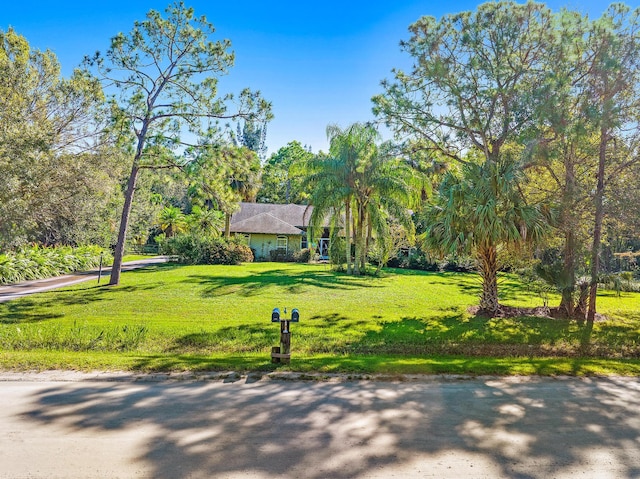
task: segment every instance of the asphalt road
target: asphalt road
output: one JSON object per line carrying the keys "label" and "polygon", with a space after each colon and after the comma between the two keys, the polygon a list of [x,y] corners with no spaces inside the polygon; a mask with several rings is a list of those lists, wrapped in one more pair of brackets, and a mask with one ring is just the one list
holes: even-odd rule
{"label": "asphalt road", "polygon": [[[10,285],[0,286],[0,302],[4,302],[31,294],[42,292],[74,284],[91,280],[98,281],[99,274],[102,284],[106,284],[109,280],[111,269],[110,267],[104,267],[101,273],[97,269],[86,272],[82,272],[43,279],[23,282]],[[169,258],[165,256],[157,256],[151,258],[123,263],[122,271],[128,271],[141,268],[155,264],[167,262]]]}
{"label": "asphalt road", "polygon": [[251,376],[201,380],[103,374],[49,373],[28,375],[0,373],[0,477],[5,478],[344,478],[620,478],[640,478],[640,384],[637,378],[415,378],[405,381],[320,381],[276,380]]}

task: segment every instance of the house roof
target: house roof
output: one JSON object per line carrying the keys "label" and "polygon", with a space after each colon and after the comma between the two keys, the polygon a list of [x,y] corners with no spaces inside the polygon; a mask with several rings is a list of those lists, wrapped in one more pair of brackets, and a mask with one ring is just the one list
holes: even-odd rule
{"label": "house roof", "polygon": [[276,217],[270,213],[261,213],[241,221],[230,223],[230,232],[243,233],[281,234],[292,235],[300,235],[305,232],[301,229],[296,227]]}
{"label": "house roof", "polygon": [[313,210],[312,206],[293,204],[272,204],[250,203],[241,202],[240,206],[240,210],[232,215],[231,220],[231,224],[237,223],[264,213],[268,213],[281,220],[294,226],[303,227],[308,226],[309,219]]}
{"label": "house roof", "polygon": [[232,215],[230,222],[230,231],[241,233],[284,234],[293,235],[301,235],[308,226],[310,217],[313,210],[312,206],[293,204],[274,204],[244,203],[240,203],[240,210]]}

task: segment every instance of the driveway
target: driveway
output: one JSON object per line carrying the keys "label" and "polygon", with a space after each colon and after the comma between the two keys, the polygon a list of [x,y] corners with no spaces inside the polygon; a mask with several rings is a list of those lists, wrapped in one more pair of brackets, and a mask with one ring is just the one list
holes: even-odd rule
{"label": "driveway", "polygon": [[2,404],[0,412],[0,472],[2,478],[32,477],[43,478],[247,478],[482,478],[640,478],[640,385],[637,378],[412,378],[402,381],[357,381],[335,378],[323,381],[278,380],[268,377],[231,375],[228,379],[110,374],[48,373],[36,374],[0,373]]}
{"label": "driveway", "polygon": [[[30,281],[4,286],[0,286],[0,302],[4,302],[31,294],[68,286],[77,283],[92,280],[98,281],[99,272],[97,269],[86,272],[82,272],[50,278]],[[123,263],[122,271],[128,271],[166,262],[170,259],[166,256],[157,256],[146,259]],[[102,271],[100,278],[101,282],[107,283],[109,279],[111,268],[106,266]]]}

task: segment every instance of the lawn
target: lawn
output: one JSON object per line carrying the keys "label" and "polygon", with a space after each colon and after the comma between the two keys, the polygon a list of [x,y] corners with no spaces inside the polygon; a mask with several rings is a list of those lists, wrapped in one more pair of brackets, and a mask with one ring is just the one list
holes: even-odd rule
{"label": "lawn", "polygon": [[[599,299],[600,311],[610,318],[596,324],[586,343],[582,329],[575,322],[535,317],[485,319],[468,314],[467,307],[476,303],[480,285],[477,275],[468,274],[412,272],[388,269],[382,277],[352,277],[331,271],[327,265],[256,263],[239,266],[181,266],[168,263],[122,274],[121,287],[98,286],[91,282],[0,304],[0,367],[6,369],[45,369],[52,368],[130,370],[272,370],[277,368],[308,372],[333,372],[397,374],[440,373],[505,374],[640,374],[640,294],[603,293]],[[301,320],[292,326],[292,362],[288,367],[270,364],[270,349],[279,343],[279,325],[269,322],[272,308],[299,308]],[[501,285],[502,303],[529,308],[543,302],[513,277],[503,276]]]}
{"label": "lawn", "polygon": [[146,254],[128,254],[123,256],[123,262],[137,261],[141,260],[150,259],[155,257],[158,255]]}

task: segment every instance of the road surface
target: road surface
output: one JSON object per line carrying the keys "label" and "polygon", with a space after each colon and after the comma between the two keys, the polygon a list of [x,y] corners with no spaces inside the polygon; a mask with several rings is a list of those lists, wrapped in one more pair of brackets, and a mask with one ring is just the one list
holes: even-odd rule
{"label": "road surface", "polygon": [[637,378],[416,378],[400,381],[330,379],[326,381],[277,380],[258,376],[198,379],[118,374],[43,373],[41,374],[0,373],[0,478],[340,478],[613,478],[640,478],[640,384]]}

